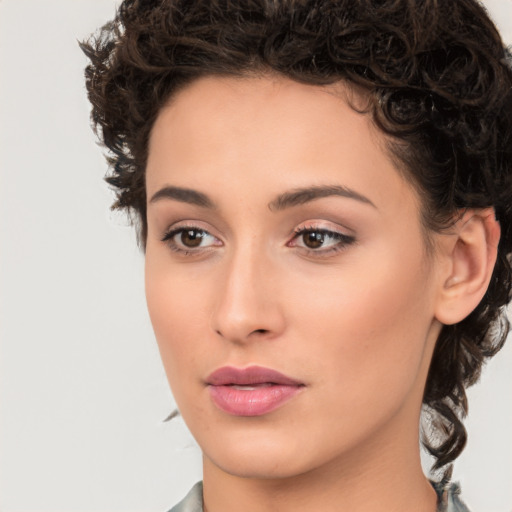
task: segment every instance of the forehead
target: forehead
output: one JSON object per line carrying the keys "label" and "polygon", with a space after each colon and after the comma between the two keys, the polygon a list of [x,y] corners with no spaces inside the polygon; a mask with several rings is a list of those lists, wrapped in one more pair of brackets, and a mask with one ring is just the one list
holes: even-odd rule
{"label": "forehead", "polygon": [[150,139],[147,172],[148,197],[169,180],[173,185],[198,188],[222,186],[224,190],[243,184],[256,193],[264,182],[269,193],[278,193],[279,189],[333,183],[352,188],[364,187],[374,203],[384,202],[389,199],[390,190],[396,201],[415,193],[411,185],[403,180],[386,150],[386,138],[372,123],[370,116],[362,114],[354,109],[364,105],[365,97],[342,83],[326,86],[301,84],[285,78],[272,76],[255,78],[207,77],[197,80],[182,90],[163,107],[153,127]]}
{"label": "forehead", "polygon": [[[176,123],[186,123],[189,127],[193,124],[206,128],[229,118],[238,125],[236,132],[240,133],[245,121],[251,121],[251,125],[244,124],[248,131],[253,129],[259,121],[264,121],[271,110],[275,116],[273,120],[277,130],[283,126],[274,122],[278,120],[288,124],[293,121],[310,121],[306,124],[302,123],[296,129],[316,126],[314,121],[321,117],[323,126],[333,123],[337,114],[346,116],[345,108],[348,102],[355,107],[351,113],[353,122],[365,127],[373,126],[364,115],[357,114],[355,110],[363,110],[366,102],[366,94],[361,88],[341,82],[327,85],[315,85],[299,83],[279,75],[268,75],[232,77],[224,76],[208,76],[197,79],[180,90],[170,98],[161,110],[157,120],[173,118]],[[158,126],[158,121],[153,128],[153,132]]]}
{"label": "forehead", "polygon": [[[185,135],[183,129],[188,128],[199,136],[210,129],[217,130],[222,123],[224,129],[235,128],[236,135],[242,135],[244,129],[255,134],[260,124],[271,120],[273,128],[267,123],[266,130],[269,135],[274,135],[283,128],[287,128],[286,133],[280,132],[281,140],[294,126],[292,135],[306,134],[311,137],[319,126],[326,128],[340,120],[340,116],[347,118],[347,101],[362,111],[365,101],[364,93],[342,82],[328,85],[312,85],[299,83],[278,75],[266,75],[257,77],[249,76],[236,77],[216,76],[208,76],[195,80],[172,96],[161,110],[152,131],[150,142],[155,132],[162,123],[180,125],[182,129],[178,131]],[[366,116],[356,113],[355,109],[350,109],[350,122],[366,129],[374,129],[377,137],[384,138]],[[324,130],[317,130],[319,139],[325,136]],[[192,133],[185,133],[188,138]]]}

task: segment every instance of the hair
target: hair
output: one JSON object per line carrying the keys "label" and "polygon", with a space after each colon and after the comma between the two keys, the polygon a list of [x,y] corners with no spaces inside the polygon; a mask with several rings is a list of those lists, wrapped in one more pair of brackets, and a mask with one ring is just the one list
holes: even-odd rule
{"label": "hair", "polygon": [[483,6],[471,0],[196,0],[125,0],[120,6],[114,20],[104,25],[98,34],[80,45],[90,61],[85,73],[93,126],[108,152],[109,172],[105,180],[117,191],[115,206],[135,214],[140,242],[144,246],[147,233],[145,170],[150,132],[161,107],[180,89],[201,77],[215,75],[241,77],[261,73],[276,74],[304,84],[324,85],[342,82],[364,91],[369,103],[365,113],[387,137],[391,157],[420,194],[422,201],[422,219],[427,231],[442,232],[464,209],[493,207],[502,231],[496,265],[486,294],[474,311],[459,323],[443,326],[434,350],[423,399],[424,411],[423,446],[435,457],[434,470],[445,468],[463,451],[467,436],[462,420],[467,413],[466,388],[478,380],[484,362],[502,347],[509,329],[505,308],[512,295],[512,80],[511,57]]}

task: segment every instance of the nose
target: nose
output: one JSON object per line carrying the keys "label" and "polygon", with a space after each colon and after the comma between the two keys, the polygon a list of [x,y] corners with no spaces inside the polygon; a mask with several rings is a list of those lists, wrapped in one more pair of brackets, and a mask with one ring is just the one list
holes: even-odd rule
{"label": "nose", "polygon": [[285,328],[285,320],[279,299],[280,294],[278,274],[279,270],[262,254],[254,249],[233,254],[231,258],[224,262],[222,270],[219,274],[219,287],[212,319],[212,327],[219,336],[234,343],[245,343],[254,339],[270,339],[279,336]]}

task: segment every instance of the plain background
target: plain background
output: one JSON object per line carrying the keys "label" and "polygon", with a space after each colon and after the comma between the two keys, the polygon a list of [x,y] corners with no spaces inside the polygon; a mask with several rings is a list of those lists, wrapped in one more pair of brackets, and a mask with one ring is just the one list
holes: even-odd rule
{"label": "plain background", "polygon": [[[201,477],[200,452],[180,418],[162,423],[174,404],[159,358],[145,307],[143,284],[143,258],[137,248],[134,233],[124,216],[108,211],[113,196],[102,180],[106,166],[89,126],[89,108],[84,90],[83,71],[86,61],[76,44],[114,15],[114,0],[0,0],[0,338],[0,511],[5,512],[165,512]],[[502,352],[489,364],[479,385],[470,391],[469,446],[456,464],[455,477],[462,484],[464,498],[475,512],[512,512],[512,342]],[[486,1],[507,42],[512,43],[512,0]]]}

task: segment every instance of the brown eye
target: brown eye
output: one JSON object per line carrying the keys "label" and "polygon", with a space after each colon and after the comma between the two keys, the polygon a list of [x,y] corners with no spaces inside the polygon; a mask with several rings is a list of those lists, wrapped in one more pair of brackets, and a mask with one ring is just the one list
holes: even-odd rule
{"label": "brown eye", "polygon": [[207,231],[198,227],[186,226],[173,229],[166,233],[162,239],[171,249],[177,252],[190,253],[196,253],[214,246],[220,246],[223,244],[219,240]]}
{"label": "brown eye", "polygon": [[303,238],[303,242],[305,246],[311,249],[316,249],[322,247],[325,241],[325,234],[321,232],[317,231],[310,231],[303,233],[302,238]]}
{"label": "brown eye", "polygon": [[186,229],[181,232],[180,239],[181,243],[186,247],[191,248],[199,247],[205,235],[205,232],[194,229]]}
{"label": "brown eye", "polygon": [[296,235],[289,245],[301,248],[307,251],[311,254],[315,254],[319,256],[324,256],[342,250],[356,241],[354,236],[344,234],[340,232],[321,228],[307,228],[305,229],[299,229],[295,231]]}

